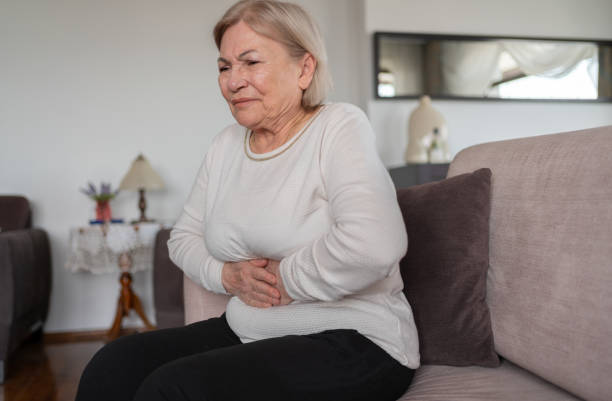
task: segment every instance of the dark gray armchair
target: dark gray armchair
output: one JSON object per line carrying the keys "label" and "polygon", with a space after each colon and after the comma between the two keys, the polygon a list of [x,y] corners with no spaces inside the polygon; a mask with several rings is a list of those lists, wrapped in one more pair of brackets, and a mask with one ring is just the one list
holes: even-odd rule
{"label": "dark gray armchair", "polygon": [[4,382],[7,360],[11,353],[17,349],[20,344],[34,332],[41,333],[48,312],[51,283],[51,264],[49,240],[45,231],[31,227],[31,209],[26,198],[19,196],[0,196],[0,383]]}

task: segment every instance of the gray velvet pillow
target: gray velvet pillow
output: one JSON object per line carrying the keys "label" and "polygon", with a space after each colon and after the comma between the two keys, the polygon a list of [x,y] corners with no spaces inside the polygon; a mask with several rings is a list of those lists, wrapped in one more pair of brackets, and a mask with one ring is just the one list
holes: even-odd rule
{"label": "gray velvet pillow", "polygon": [[489,260],[489,228],[491,173],[489,169],[483,168],[471,173],[463,174],[440,181],[398,190],[398,197],[409,239],[408,252],[400,262],[405,294],[412,307],[420,341],[421,363],[459,366],[476,365],[488,367],[499,366],[499,359],[495,351],[489,311],[486,301],[486,277]]}

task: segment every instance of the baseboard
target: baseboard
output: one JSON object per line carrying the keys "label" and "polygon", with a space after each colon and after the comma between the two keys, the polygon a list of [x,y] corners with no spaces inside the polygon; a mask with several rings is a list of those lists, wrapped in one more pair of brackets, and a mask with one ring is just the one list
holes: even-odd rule
{"label": "baseboard", "polygon": [[[108,330],[91,330],[89,331],[57,332],[51,333],[44,333],[43,340],[45,344],[57,344],[81,342],[103,341],[104,342],[108,341],[107,334]],[[120,333],[121,336],[147,331],[144,327],[142,328],[123,328]]]}

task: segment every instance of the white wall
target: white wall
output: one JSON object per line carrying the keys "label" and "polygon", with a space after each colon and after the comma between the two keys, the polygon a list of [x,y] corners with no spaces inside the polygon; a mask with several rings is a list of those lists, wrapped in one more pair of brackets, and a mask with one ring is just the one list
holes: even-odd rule
{"label": "white wall", "polygon": [[608,39],[612,38],[612,25],[610,21],[612,14],[612,2],[608,0],[518,0],[511,1],[493,0],[464,0],[460,1],[444,0],[365,0],[366,31],[388,31],[426,33],[468,34],[553,37],[561,38]]}
{"label": "white wall", "polygon": [[[467,34],[564,38],[612,39],[612,0],[517,0],[513,1],[469,0],[456,1],[448,0],[365,0],[366,32],[388,31],[423,33]],[[449,146],[453,155],[463,148],[482,142],[566,131],[612,124],[612,104],[597,104],[530,102],[442,101],[433,100],[433,104],[446,118],[449,128]],[[387,166],[401,165],[407,140],[406,126],[410,113],[417,105],[417,101],[401,101],[375,100],[369,99],[368,112],[378,138],[379,153]]]}
{"label": "white wall", "polygon": [[[93,213],[94,204],[77,190],[89,181],[107,180],[117,185],[138,153],[142,151],[165,181],[166,190],[148,194],[148,215],[171,223],[177,216],[188,193],[198,167],[213,136],[233,120],[219,93],[216,81],[216,50],[210,34],[216,21],[233,1],[180,0],[171,2],[159,0],[102,1],[86,0],[20,0],[2,2],[0,19],[0,193],[24,194],[32,202],[35,225],[47,230],[52,244],[53,282],[50,316],[46,328],[48,332],[108,328],[114,316],[118,286],[117,275],[93,276],[85,273],[73,274],[65,270],[69,229],[86,223]],[[328,43],[331,68],[337,86],[331,98],[367,105],[360,86],[353,83],[363,74],[353,66],[352,57],[360,51],[358,35],[364,35],[363,3],[359,2],[357,7],[349,0],[303,0],[302,4],[316,15]],[[114,215],[130,219],[138,216],[136,194],[125,192],[112,202]],[[151,271],[135,274],[135,290],[143,299],[148,317],[153,317]],[[127,324],[140,324],[136,318]]]}
{"label": "white wall", "polygon": [[[453,156],[462,149],[475,144],[521,137],[570,131],[612,124],[612,106],[608,104],[590,104],[562,103],[558,104],[507,102],[502,105],[496,102],[450,101],[439,101],[433,100],[432,104],[446,119],[449,129],[449,147]],[[380,156],[388,167],[404,165],[403,157],[407,144],[407,124],[411,111],[418,106],[418,101],[371,101],[369,107],[370,120],[377,133],[377,143]]]}

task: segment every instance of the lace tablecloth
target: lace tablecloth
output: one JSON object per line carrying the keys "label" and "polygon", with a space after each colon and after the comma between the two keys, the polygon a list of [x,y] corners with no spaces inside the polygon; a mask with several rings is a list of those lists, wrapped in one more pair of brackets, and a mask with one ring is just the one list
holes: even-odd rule
{"label": "lace tablecloth", "polygon": [[122,224],[96,225],[84,227],[78,227],[70,229],[70,246],[68,258],[65,267],[71,272],[85,271],[97,274],[119,272],[118,261],[120,256],[126,253],[130,254],[132,264],[129,271],[134,272],[152,268],[155,237],[162,225],[155,223],[140,223],[136,225]]}

